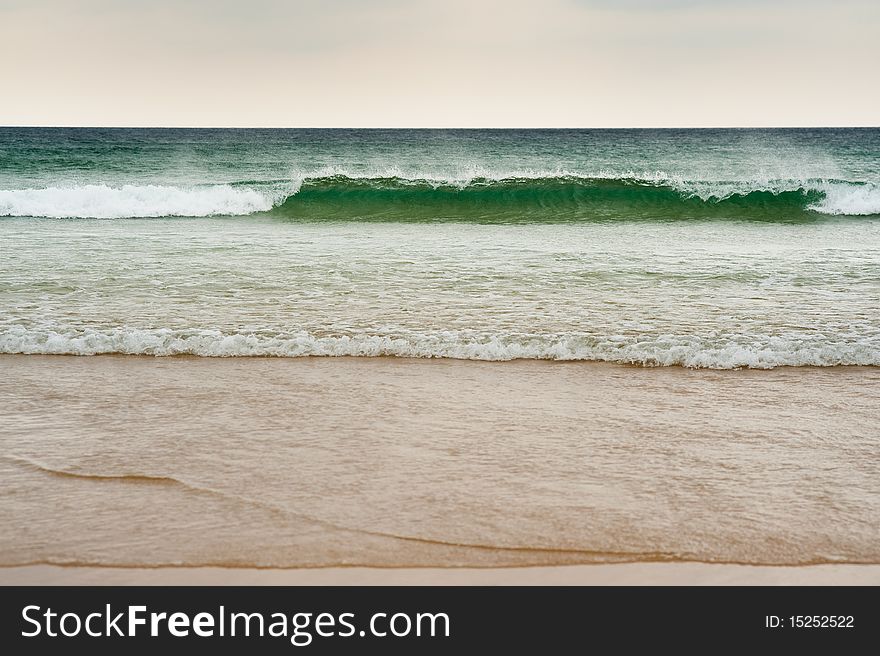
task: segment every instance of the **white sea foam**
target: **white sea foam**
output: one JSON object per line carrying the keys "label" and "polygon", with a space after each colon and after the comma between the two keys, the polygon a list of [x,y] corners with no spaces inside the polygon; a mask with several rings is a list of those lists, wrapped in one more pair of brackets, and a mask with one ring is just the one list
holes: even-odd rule
{"label": "white sea foam", "polygon": [[825,214],[838,215],[875,215],[880,214],[880,187],[872,184],[859,185],[839,184],[830,184],[823,189],[825,196],[822,200],[808,207],[808,209]]}
{"label": "white sea foam", "polygon": [[0,190],[0,216],[28,216],[54,218],[126,218],[171,216],[196,217],[219,215],[244,215],[271,209],[278,200],[279,194],[253,188],[224,185],[199,186],[188,188],[157,185],[126,185],[119,187],[103,185],[76,186]]}
{"label": "white sea foam", "polygon": [[515,338],[503,336],[471,336],[449,331],[398,337],[366,334],[351,336],[322,337],[303,332],[272,336],[249,334],[232,334],[211,330],[134,329],[128,328],[58,332],[50,330],[31,330],[14,325],[0,334],[0,353],[76,355],[121,354],[161,356],[190,355],[206,357],[260,356],[279,357],[336,356],[443,358],[496,361],[520,359],[602,361],[650,366],[678,366],[716,369],[854,365],[880,366],[880,337],[864,337],[858,340],[830,339],[819,341],[793,337],[711,341],[692,336],[661,335],[641,338],[565,336]]}

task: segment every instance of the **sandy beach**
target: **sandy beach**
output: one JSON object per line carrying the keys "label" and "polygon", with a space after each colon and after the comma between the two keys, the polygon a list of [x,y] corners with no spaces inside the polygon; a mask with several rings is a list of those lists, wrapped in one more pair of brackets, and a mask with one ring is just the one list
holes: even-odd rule
{"label": "sandy beach", "polygon": [[536,361],[484,362],[390,358],[200,358],[1,356],[0,452],[2,583],[132,582],[399,583],[856,583],[877,581],[877,387],[880,371],[856,367],[715,371]]}

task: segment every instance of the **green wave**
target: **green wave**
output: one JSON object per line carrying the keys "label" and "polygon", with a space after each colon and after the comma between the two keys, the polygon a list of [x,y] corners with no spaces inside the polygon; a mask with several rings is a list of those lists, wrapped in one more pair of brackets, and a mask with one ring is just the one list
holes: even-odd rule
{"label": "green wave", "polygon": [[[693,191],[666,184],[633,179],[554,177],[542,178],[474,179],[464,184],[395,178],[359,178],[334,176],[304,180],[298,190],[268,213],[288,219],[342,221],[357,220],[374,221],[524,223],[620,220],[734,219],[768,221],[805,221],[820,218],[827,192],[819,184],[777,188],[733,190],[727,182]],[[857,188],[858,183],[839,183]],[[829,211],[823,213],[842,214],[846,212]]]}

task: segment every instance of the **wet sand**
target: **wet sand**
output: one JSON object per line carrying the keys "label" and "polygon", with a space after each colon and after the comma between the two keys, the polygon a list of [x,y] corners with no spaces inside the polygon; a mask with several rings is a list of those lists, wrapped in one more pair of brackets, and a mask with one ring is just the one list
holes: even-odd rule
{"label": "wet sand", "polygon": [[379,358],[307,358],[299,359],[0,356],[0,583],[26,582],[505,583],[877,583],[880,541],[880,368],[862,367],[719,371],[535,361],[489,362]]}
{"label": "wet sand", "polygon": [[125,568],[33,566],[0,568],[0,585],[381,585],[869,585],[880,586],[880,565],[828,565],[789,567],[772,567],[686,563],[632,563],[628,564],[476,569],[470,568],[357,568],[272,569],[222,568]]}

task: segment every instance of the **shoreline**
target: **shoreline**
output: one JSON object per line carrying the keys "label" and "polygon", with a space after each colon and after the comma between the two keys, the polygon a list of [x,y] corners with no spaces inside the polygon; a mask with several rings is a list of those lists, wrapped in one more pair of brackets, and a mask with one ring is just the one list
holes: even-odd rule
{"label": "shoreline", "polygon": [[116,586],[135,585],[158,586],[180,585],[287,586],[400,586],[437,585],[441,586],[472,585],[506,586],[569,585],[576,586],[707,585],[827,585],[880,586],[880,565],[832,564],[797,566],[764,566],[698,563],[623,563],[559,566],[480,568],[383,568],[361,567],[285,568],[161,567],[149,568],[38,565],[0,567],[0,586],[31,585],[107,585]]}
{"label": "shoreline", "polygon": [[420,356],[385,354],[372,355],[332,354],[279,355],[271,354],[213,355],[202,355],[194,353],[175,353],[163,354],[114,352],[78,353],[0,352],[0,360],[18,358],[59,360],[128,359],[160,362],[165,361],[271,361],[294,362],[321,361],[362,361],[418,363],[469,363],[501,365],[534,363],[551,365],[603,367],[653,371],[658,370],[698,372],[762,372],[808,370],[828,371],[837,370],[880,370],[880,364],[832,364],[828,365],[806,364],[782,364],[764,367],[740,366],[728,367],[691,366],[678,363],[672,364],[647,364],[639,362],[593,359],[526,357],[513,357],[506,359],[488,359],[468,357],[436,356]]}

